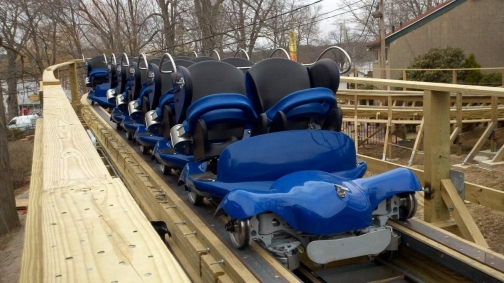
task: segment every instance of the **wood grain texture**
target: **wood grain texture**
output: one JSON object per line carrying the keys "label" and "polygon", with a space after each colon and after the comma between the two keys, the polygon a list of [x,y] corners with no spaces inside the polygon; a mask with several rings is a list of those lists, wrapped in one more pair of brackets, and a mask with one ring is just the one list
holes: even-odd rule
{"label": "wood grain texture", "polygon": [[41,221],[42,215],[41,213],[40,196],[42,192],[43,181],[42,177],[43,163],[43,118],[37,119],[36,124],[33,156],[30,189],[29,205],[30,209],[28,212],[26,220],[24,244],[21,267],[20,282],[42,282],[42,240],[40,236],[41,228]]}
{"label": "wood grain texture", "polygon": [[169,251],[136,203],[120,179],[111,177],[60,86],[44,85],[44,115],[43,124],[38,121],[35,146],[30,199],[20,282],[191,282],[175,258]]}

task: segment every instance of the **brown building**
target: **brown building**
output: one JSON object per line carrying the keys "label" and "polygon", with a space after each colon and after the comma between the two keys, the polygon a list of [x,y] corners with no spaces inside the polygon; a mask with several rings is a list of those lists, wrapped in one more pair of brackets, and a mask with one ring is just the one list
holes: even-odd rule
{"label": "brown building", "polygon": [[[386,51],[386,60],[387,78],[396,79],[401,77],[401,71],[389,70],[399,68],[407,68],[416,56],[424,54],[431,48],[444,48],[448,47],[461,48],[467,56],[471,53],[475,54],[476,59],[482,67],[504,67],[504,0],[449,0],[433,8],[416,18],[395,28],[393,32],[387,34],[385,39]],[[380,76],[379,65],[380,40],[378,39],[368,44],[368,50],[372,53],[374,77]]]}

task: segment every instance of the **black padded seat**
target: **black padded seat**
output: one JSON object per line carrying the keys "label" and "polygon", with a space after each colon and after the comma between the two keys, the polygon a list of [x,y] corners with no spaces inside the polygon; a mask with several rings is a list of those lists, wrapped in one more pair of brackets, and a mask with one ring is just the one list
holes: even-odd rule
{"label": "black padded seat", "polygon": [[218,61],[217,59],[212,57],[206,56],[202,56],[200,57],[192,58],[191,61],[195,63],[197,63],[205,61]]}
{"label": "black padded seat", "polygon": [[274,105],[280,100],[289,94],[297,91],[310,88],[310,79],[306,67],[294,61],[284,58],[269,58],[255,64],[246,74],[252,93],[256,94],[251,99],[255,110],[258,114],[263,113]]}
{"label": "black padded seat", "polygon": [[[246,96],[246,88],[243,73],[234,66],[220,61],[212,60],[198,63],[186,68],[180,68],[184,71],[186,99],[190,99],[191,103],[186,103],[183,109],[185,114],[190,104],[202,98],[216,94],[232,93]],[[243,124],[231,121],[218,123],[213,125],[207,125],[205,121],[200,119],[197,124],[193,136],[193,153],[195,160],[199,160],[219,156],[223,149],[230,144],[242,138],[244,133],[245,125]]]}
{"label": "black padded seat", "polygon": [[87,70],[89,75],[89,72],[95,69],[104,68],[102,69],[107,69],[107,64],[104,60],[104,56],[103,55],[99,56],[96,56],[91,58],[87,60]]}

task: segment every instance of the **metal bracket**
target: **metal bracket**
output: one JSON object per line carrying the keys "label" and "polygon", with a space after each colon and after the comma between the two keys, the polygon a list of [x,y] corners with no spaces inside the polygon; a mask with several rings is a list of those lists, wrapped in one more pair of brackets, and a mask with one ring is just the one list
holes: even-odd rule
{"label": "metal bracket", "polygon": [[464,172],[455,170],[450,170],[450,178],[456,189],[462,200],[466,199],[465,198],[465,189],[464,185],[465,180],[465,176]]}

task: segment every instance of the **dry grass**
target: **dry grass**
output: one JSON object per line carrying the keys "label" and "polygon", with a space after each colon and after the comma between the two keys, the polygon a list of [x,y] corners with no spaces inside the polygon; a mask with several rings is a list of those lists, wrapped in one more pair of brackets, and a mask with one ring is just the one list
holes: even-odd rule
{"label": "dry grass", "polygon": [[8,143],[11,177],[13,184],[13,188],[15,189],[19,188],[28,183],[29,183],[32,164],[33,148],[33,144],[31,141],[21,140],[16,140]]}

